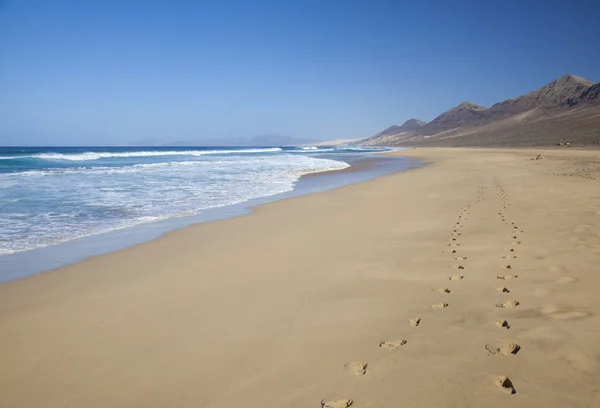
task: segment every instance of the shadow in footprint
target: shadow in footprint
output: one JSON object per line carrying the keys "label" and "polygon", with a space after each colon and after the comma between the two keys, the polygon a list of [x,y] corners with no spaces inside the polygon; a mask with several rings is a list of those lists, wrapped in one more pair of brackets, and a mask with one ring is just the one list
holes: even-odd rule
{"label": "shadow in footprint", "polygon": [[496,378],[494,382],[496,386],[500,388],[504,393],[511,395],[516,393],[513,384],[509,378],[505,376],[500,376]]}
{"label": "shadow in footprint", "polygon": [[498,327],[506,329],[510,329],[510,326],[506,320],[500,319],[498,320],[496,320],[495,323]]}

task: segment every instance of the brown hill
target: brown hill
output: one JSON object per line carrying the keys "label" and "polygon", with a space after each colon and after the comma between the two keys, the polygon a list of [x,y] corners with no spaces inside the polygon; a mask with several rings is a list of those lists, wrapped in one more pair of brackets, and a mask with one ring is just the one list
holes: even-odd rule
{"label": "brown hill", "polygon": [[375,141],[372,144],[385,144],[389,142],[392,142],[397,139],[402,137],[402,135],[408,134],[421,128],[428,123],[414,118],[407,120],[402,126],[393,125],[377,134],[369,138],[358,141],[352,144],[371,144],[369,141]]}
{"label": "brown hill", "polygon": [[588,88],[594,84],[592,82],[570,74],[568,74],[553,81],[539,89],[516,98],[503,101],[492,106],[484,113],[483,117],[487,120],[495,120],[526,112],[539,107],[551,107],[568,106],[571,100],[579,98]]}
{"label": "brown hill", "polygon": [[414,131],[419,129],[428,123],[414,118],[406,121],[403,125],[399,126],[397,125],[393,125],[374,136],[386,136],[393,135],[405,132]]}
{"label": "brown hill", "polygon": [[426,122],[413,118],[408,120],[401,126],[399,128],[402,132],[407,131],[414,131],[419,129],[428,124]]}
{"label": "brown hill", "polygon": [[459,105],[441,114],[421,129],[424,134],[434,134],[438,132],[455,128],[479,121],[481,117],[481,113],[487,109],[484,106],[478,105],[468,101],[464,101]]}
{"label": "brown hill", "polygon": [[592,86],[591,86],[586,90],[576,99],[570,101],[570,105],[573,106],[579,103],[596,103],[600,104],[600,83],[598,83]]}
{"label": "brown hill", "polygon": [[559,143],[566,143],[586,145],[597,145],[600,141],[600,85],[576,76],[569,74],[559,78],[536,90],[512,99],[500,102],[487,109],[482,106],[469,102],[464,102],[442,114],[426,125],[414,130],[400,132],[398,127],[392,132],[376,135],[360,143],[371,145],[488,146],[518,146],[549,145]]}
{"label": "brown hill", "polygon": [[392,125],[374,136],[375,137],[385,136],[390,135],[394,135],[402,132],[401,127],[401,126],[396,125]]}

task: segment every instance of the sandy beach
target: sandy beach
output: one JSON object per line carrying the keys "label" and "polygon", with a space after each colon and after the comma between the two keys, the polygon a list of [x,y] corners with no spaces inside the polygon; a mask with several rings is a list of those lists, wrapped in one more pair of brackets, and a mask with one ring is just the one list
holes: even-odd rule
{"label": "sandy beach", "polygon": [[432,163],[428,166],[333,190],[266,204],[247,216],[191,226],[147,243],[56,270],[0,285],[0,406],[8,408],[101,407],[345,407],[351,398],[353,407],[600,407],[599,361],[600,325],[600,150],[420,149],[403,153]]}

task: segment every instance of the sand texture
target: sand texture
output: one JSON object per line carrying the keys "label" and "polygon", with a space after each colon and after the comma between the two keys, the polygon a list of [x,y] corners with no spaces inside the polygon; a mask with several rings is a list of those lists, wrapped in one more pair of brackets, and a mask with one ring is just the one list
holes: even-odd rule
{"label": "sand texture", "polygon": [[109,407],[258,407],[357,407],[489,407],[600,407],[600,174],[597,151],[420,149],[406,153],[433,163],[429,166],[330,191],[297,197],[261,206],[251,215],[189,227],[141,245],[0,286],[0,408]]}

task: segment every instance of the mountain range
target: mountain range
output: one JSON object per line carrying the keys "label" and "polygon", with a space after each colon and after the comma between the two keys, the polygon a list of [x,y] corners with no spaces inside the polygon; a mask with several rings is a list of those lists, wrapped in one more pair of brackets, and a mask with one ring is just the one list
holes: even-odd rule
{"label": "mountain range", "polygon": [[574,75],[567,74],[538,89],[520,96],[497,103],[488,108],[469,101],[465,101],[443,113],[428,123],[412,118],[400,126],[394,125],[375,135],[357,142],[363,145],[413,146],[530,146],[551,145],[567,143],[571,145],[598,145],[600,141],[600,83],[595,83]]}

